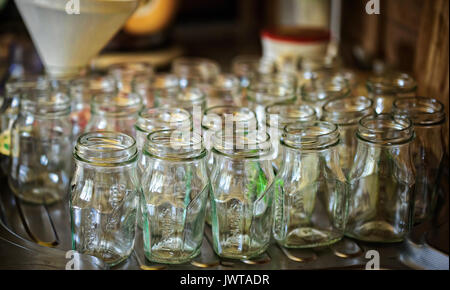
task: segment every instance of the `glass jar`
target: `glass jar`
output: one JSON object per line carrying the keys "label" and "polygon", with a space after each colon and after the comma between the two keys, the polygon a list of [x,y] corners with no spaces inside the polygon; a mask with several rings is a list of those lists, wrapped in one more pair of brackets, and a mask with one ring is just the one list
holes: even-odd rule
{"label": "glass jar", "polygon": [[393,103],[397,97],[414,97],[417,87],[416,81],[409,75],[404,73],[397,73],[391,72],[378,76],[374,76],[369,78],[366,84],[368,95],[374,102],[375,110],[377,114],[387,113],[391,113]]}
{"label": "glass jar", "polygon": [[0,109],[0,166],[4,174],[9,174],[10,167],[11,143],[11,130],[13,125],[19,114],[20,99],[23,94],[35,89],[44,89],[48,88],[48,83],[43,76],[35,76],[33,77],[28,77],[8,80],[5,86],[5,94]]}
{"label": "glass jar", "polygon": [[[176,106],[182,108],[186,110],[190,113],[194,120],[199,119],[198,121],[201,122],[202,114],[206,108],[206,96],[204,92],[200,88],[194,87],[189,87],[179,92],[176,97],[172,106]],[[198,112],[195,115],[194,112]]]}
{"label": "glass jar", "polygon": [[139,111],[143,108],[141,98],[137,94],[120,92],[114,92],[112,93],[102,93],[94,96],[91,103],[91,118],[85,129],[86,132],[97,131],[108,131],[121,132],[134,137],[136,136],[135,124],[137,120]]}
{"label": "glass jar", "polygon": [[320,120],[322,117],[322,108],[324,104],[328,101],[332,99],[343,98],[348,96],[351,92],[348,82],[344,77],[344,76],[338,73],[333,74],[329,74],[321,75],[316,78],[312,78],[305,84],[300,88],[301,102],[309,105],[315,108],[317,116]]}
{"label": "glass jar", "polygon": [[155,131],[148,135],[144,150],[144,155],[148,156],[146,168],[141,180],[143,194],[141,198],[141,209],[143,213],[143,227],[145,255],[150,261],[169,264],[178,264],[187,262],[199,254],[203,238],[203,233],[205,221],[205,209],[209,188],[209,181],[205,164],[206,151],[201,142],[201,136],[190,132],[182,132],[174,130]]}
{"label": "glass jar", "polygon": [[236,56],[232,61],[232,71],[239,79],[241,88],[246,88],[250,84],[250,80],[254,75],[260,71],[260,63],[261,59],[259,56],[247,55]]}
{"label": "glass jar", "polygon": [[71,183],[70,205],[72,248],[82,254],[96,256],[112,266],[124,261],[132,252],[135,239],[137,199],[139,192],[139,182],[136,173],[136,165],[138,154],[135,140],[130,136],[122,133],[105,131],[103,132],[91,132],[81,135],[78,139],[73,155],[76,164],[76,168]]}
{"label": "glass jar", "polygon": [[414,222],[421,222],[432,216],[434,210],[439,182],[441,175],[441,169],[445,148],[443,133],[446,118],[443,104],[436,99],[419,97],[411,97],[398,99],[394,102],[393,109],[393,114],[397,116],[404,116],[410,118],[413,122],[416,138],[411,145],[411,153],[416,175],[415,186],[415,199]]}
{"label": "glass jar", "polygon": [[311,121],[313,122],[299,122],[290,124],[285,127],[281,141],[283,148],[283,162],[275,180],[273,188],[275,201],[273,233],[275,238],[280,245],[290,248],[306,248],[324,246],[337,242],[342,238],[344,233],[347,205],[347,186],[345,177],[339,165],[339,157],[337,147],[339,140],[339,132],[336,125],[326,122]]}
{"label": "glass jar", "polygon": [[9,185],[15,195],[25,201],[40,204],[49,204],[63,199],[68,192],[72,166],[71,160],[72,142],[72,128],[70,120],[70,99],[67,94],[54,92],[47,90],[30,90],[21,95],[19,115],[12,128],[11,139],[11,164],[9,178]]}
{"label": "glass jar", "polygon": [[207,102],[208,107],[221,106],[225,106],[240,105],[240,86],[239,79],[235,76],[231,74],[219,74],[214,81],[211,86],[208,93]]}
{"label": "glass jar", "polygon": [[213,243],[214,251],[221,257],[235,259],[248,259],[262,254],[268,248],[271,235],[272,213],[272,206],[273,196],[269,189],[274,178],[273,169],[267,157],[270,153],[270,136],[265,133],[261,134],[245,131],[236,131],[230,134],[225,131],[217,131],[214,136],[213,143],[214,147],[213,152],[215,163],[210,176],[211,184],[210,200],[211,204]]}
{"label": "glass jar", "polygon": [[338,126],[340,133],[340,143],[338,144],[339,160],[339,164],[346,176],[347,176],[353,163],[355,154],[356,154],[357,140],[355,136],[358,126],[359,120],[363,117],[369,115],[374,114],[373,105],[373,101],[367,97],[361,96],[356,97],[350,97],[332,100],[328,101],[323,107],[323,120],[334,124]]}
{"label": "glass jar", "polygon": [[414,181],[414,168],[411,160],[410,149],[414,136],[413,124],[409,119],[395,117],[389,114],[381,114],[374,116],[367,116],[361,119],[356,135],[358,144],[354,163],[349,174],[349,211],[346,229],[346,235],[355,239],[370,242],[399,242],[403,240],[410,230],[412,221]]}
{"label": "glass jar", "polygon": [[180,80],[180,86],[183,88],[194,86],[203,89],[205,94],[208,89],[210,85],[215,81],[220,72],[220,67],[218,63],[212,60],[206,58],[190,57],[182,57],[174,60],[172,64],[172,71]]}
{"label": "glass jar", "polygon": [[[272,104],[286,102],[294,102],[296,98],[295,91],[295,85],[290,81],[285,81],[283,76],[270,75],[259,75],[258,78],[253,78],[247,90],[247,98],[249,107],[256,113],[258,124],[262,126],[266,123],[265,109]],[[282,77],[282,81],[278,79]]]}
{"label": "glass jar", "polygon": [[116,91],[117,85],[114,79],[110,76],[88,75],[88,76],[73,80],[70,85],[70,95],[72,100],[71,109],[71,118],[72,120],[74,141],[76,141],[80,134],[84,132],[91,116],[90,107],[93,96],[98,94],[107,93],[112,93]]}
{"label": "glass jar", "polygon": [[179,81],[178,77],[173,74],[165,73],[160,73],[150,76],[144,75],[139,75],[135,76],[133,83],[133,91],[137,93],[142,96],[144,103],[145,107],[158,107],[172,104],[180,90]]}
{"label": "glass jar", "polygon": [[123,92],[128,93],[132,92],[133,82],[136,76],[150,77],[154,74],[154,70],[152,65],[148,63],[142,62],[127,62],[125,63],[117,63],[112,65],[108,67],[108,75],[111,75],[115,79],[118,89]]}
{"label": "glass jar", "polygon": [[283,149],[280,145],[280,138],[286,125],[297,122],[302,122],[313,121],[317,119],[316,113],[313,107],[306,105],[296,105],[288,103],[277,103],[266,108],[266,124],[272,143],[272,150],[273,154],[272,157],[273,161],[272,162],[275,172],[279,171],[283,158]]}

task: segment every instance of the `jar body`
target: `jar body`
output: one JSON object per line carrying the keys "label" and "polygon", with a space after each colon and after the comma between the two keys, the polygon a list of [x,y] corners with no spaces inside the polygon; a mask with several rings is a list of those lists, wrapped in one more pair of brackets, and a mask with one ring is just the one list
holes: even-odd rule
{"label": "jar body", "polygon": [[357,151],[354,164],[349,175],[349,214],[346,229],[346,235],[356,239],[371,242],[399,242],[403,240],[410,230],[412,220],[414,181],[414,175],[410,155],[410,142],[398,145],[384,145],[374,144],[358,139]]}
{"label": "jar body", "polygon": [[141,207],[143,219],[144,248],[146,257],[151,261],[161,263],[174,264],[185,263],[199,254],[203,238],[203,233],[205,221],[205,211],[209,188],[208,176],[206,172],[205,155],[195,160],[185,161],[172,161],[168,159],[160,159],[143,152],[146,162],[146,168],[141,181],[143,192],[141,198]]}
{"label": "jar body", "polygon": [[284,161],[277,176],[273,187],[275,204],[274,209],[274,222],[273,229],[274,237],[280,245],[290,248],[305,248],[329,245],[340,240],[344,234],[347,210],[347,184],[344,176],[339,166],[339,160],[338,149],[336,145],[324,150],[304,150],[290,147],[283,145]]}
{"label": "jar body", "polygon": [[138,204],[139,182],[136,171],[137,152],[134,139],[127,135],[114,132],[95,132],[83,134],[78,140],[74,152],[76,167],[71,183],[70,207],[72,239],[72,249],[84,254],[96,256],[112,266],[116,265],[126,259],[131,253],[134,247],[136,223],[136,212]]}
{"label": "jar body", "polygon": [[213,150],[215,164],[211,177],[211,192],[210,197],[212,217],[213,247],[216,253],[222,257],[235,259],[250,258],[263,253],[269,245],[271,234],[273,195],[269,189],[274,178],[270,160],[264,160],[240,158],[231,158]]}
{"label": "jar body", "polygon": [[338,145],[337,144],[337,149],[339,153],[339,164],[345,176],[348,176],[350,170],[354,162],[354,158],[356,154],[357,146],[357,140],[355,136],[358,126],[357,124],[349,124],[347,125],[338,125],[339,130],[340,134],[340,141]]}
{"label": "jar body", "polygon": [[63,199],[68,192],[72,168],[71,156],[72,152],[72,128],[69,113],[57,116],[53,116],[37,115],[31,112],[23,110],[19,115],[12,128],[11,143],[11,163],[9,179],[9,184],[14,193],[23,200],[28,202],[40,204],[44,203],[49,204]]}
{"label": "jar body", "polygon": [[441,167],[444,154],[443,127],[443,123],[426,126],[415,125],[416,138],[411,145],[411,154],[416,176],[415,181],[414,194],[415,198],[414,213],[414,222],[416,223],[424,221],[432,215],[434,210],[439,181],[441,177]]}

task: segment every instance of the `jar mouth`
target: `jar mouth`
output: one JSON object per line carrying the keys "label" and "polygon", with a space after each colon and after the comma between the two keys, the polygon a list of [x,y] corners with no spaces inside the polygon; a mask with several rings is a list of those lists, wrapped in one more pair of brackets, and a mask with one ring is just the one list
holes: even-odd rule
{"label": "jar mouth", "polygon": [[405,73],[392,72],[390,73],[386,73],[382,75],[374,76],[369,78],[366,84],[368,91],[377,94],[388,94],[407,93],[415,91],[417,87],[416,81],[409,75]]}
{"label": "jar mouth", "polygon": [[126,62],[113,64],[108,68],[108,74],[116,78],[116,80],[120,80],[123,78],[131,78],[136,75],[152,75],[154,72],[153,66],[151,64],[142,62]]}
{"label": "jar mouth", "polygon": [[48,89],[43,90],[35,89],[27,90],[22,94],[20,104],[20,110],[24,112],[32,113],[34,115],[49,118],[67,115],[70,113],[71,107],[71,100],[68,94],[60,92],[55,92]]}
{"label": "jar mouth", "polygon": [[415,126],[426,126],[433,125],[441,123],[445,120],[446,115],[444,109],[444,105],[439,101],[435,99],[422,97],[409,97],[405,98],[400,98],[395,101],[393,107],[393,114],[397,116],[403,116],[408,118],[412,121]]}
{"label": "jar mouth", "polygon": [[[236,128],[243,127],[240,129],[246,129],[251,128],[252,124],[256,129],[256,115],[251,109],[243,107],[231,106],[215,106],[207,109],[204,114],[202,121],[202,126],[204,129],[216,131],[227,127]],[[226,123],[230,122],[231,124]]]}
{"label": "jar mouth", "polygon": [[137,90],[143,89],[153,91],[166,90],[170,90],[177,91],[179,88],[179,80],[177,76],[173,74],[167,73],[159,73],[150,76],[142,75],[138,75],[134,77],[133,82],[133,87]]}
{"label": "jar mouth", "polygon": [[323,120],[339,125],[348,125],[357,124],[360,119],[365,116],[375,113],[373,107],[373,100],[363,96],[359,96],[355,97],[350,97],[334,99],[327,102],[323,107]]}
{"label": "jar mouth", "polygon": [[47,78],[43,75],[31,75],[18,78],[13,78],[8,80],[5,85],[5,92],[7,95],[11,94],[20,93],[21,91],[32,90],[36,89],[39,90],[49,89],[49,84]]}
{"label": "jar mouth", "polygon": [[177,130],[172,129],[168,130],[162,130],[153,132],[148,135],[144,147],[144,153],[157,158],[178,161],[187,161],[202,158],[206,155],[206,150],[203,145],[201,135],[189,130]]}
{"label": "jar mouth", "polygon": [[310,106],[305,104],[299,105],[295,105],[288,103],[279,103],[268,106],[266,109],[266,124],[268,127],[272,127],[273,122],[272,118],[275,117],[278,123],[277,127],[282,130],[287,125],[291,123],[313,121],[317,119],[316,112],[314,108]]}
{"label": "jar mouth", "polygon": [[258,88],[263,88],[265,83],[266,87],[269,84],[276,84],[274,85],[292,89],[294,92],[297,85],[297,78],[295,74],[287,72],[281,72],[275,73],[267,72],[269,73],[263,72],[256,72],[250,79],[249,89],[253,88],[254,90],[258,90]]}
{"label": "jar mouth", "polygon": [[300,90],[301,95],[303,100],[307,102],[315,102],[347,97],[351,91],[347,80],[343,75],[337,74],[333,74],[335,75],[330,75],[324,78],[311,78],[308,83],[303,85]]}
{"label": "jar mouth", "polygon": [[178,92],[177,96],[177,100],[183,103],[192,103],[203,102],[206,98],[205,94],[201,89],[193,87],[189,87],[182,90]]}
{"label": "jar mouth", "polygon": [[178,58],[173,61],[172,72],[176,75],[181,79],[194,79],[200,82],[205,82],[210,83],[214,81],[217,76],[220,72],[220,67],[218,63],[212,60],[205,58],[189,57],[181,57],[183,58]]}
{"label": "jar mouth", "polygon": [[215,79],[211,86],[210,91],[211,97],[221,97],[221,94],[228,93],[233,94],[231,95],[236,95],[239,93],[240,87],[240,83],[238,78],[232,74],[219,74]]}
{"label": "jar mouth", "polygon": [[103,131],[99,132],[90,132],[82,134],[78,139],[74,151],[74,158],[79,161],[89,163],[93,165],[107,167],[112,167],[133,162],[137,160],[138,152],[135,139],[128,135],[121,133],[109,131]]}
{"label": "jar mouth", "polygon": [[180,108],[169,108],[161,107],[159,108],[151,108],[145,109],[139,112],[139,116],[136,124],[136,128],[141,131],[149,133],[153,131],[165,130],[172,129],[190,129],[192,125],[190,112]]}
{"label": "jar mouth", "polygon": [[359,123],[358,129],[356,134],[358,138],[364,141],[376,144],[385,145],[397,145],[409,142],[413,139],[414,135],[413,125],[410,119],[405,117],[388,114],[381,114],[377,115],[370,115],[362,118]]}
{"label": "jar mouth", "polygon": [[247,90],[247,97],[249,101],[259,104],[272,104],[276,103],[294,101],[296,96],[295,97],[295,92],[292,87],[280,84],[267,82],[260,82],[258,83],[251,83]]}
{"label": "jar mouth", "polygon": [[312,121],[310,122],[298,122],[287,125],[284,129],[281,140],[281,143],[286,146],[294,149],[311,150],[321,150],[338,144],[340,135],[337,125],[328,122],[318,121]]}
{"label": "jar mouth", "polygon": [[233,158],[260,158],[269,154],[271,150],[271,143],[269,134],[264,132],[243,130],[236,130],[232,131],[218,130],[213,136],[213,150],[223,155]]}
{"label": "jar mouth", "polygon": [[142,100],[139,95],[134,93],[116,92],[111,93],[103,93],[95,95],[94,96],[91,103],[91,110],[93,114],[109,116],[114,117],[134,117],[143,107]]}

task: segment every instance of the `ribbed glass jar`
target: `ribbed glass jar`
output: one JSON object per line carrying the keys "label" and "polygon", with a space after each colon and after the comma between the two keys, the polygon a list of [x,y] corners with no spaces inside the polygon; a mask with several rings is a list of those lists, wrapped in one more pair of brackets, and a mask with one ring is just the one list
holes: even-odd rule
{"label": "ribbed glass jar", "polygon": [[130,136],[122,133],[106,131],[102,132],[90,132],[79,136],[73,155],[76,164],[76,168],[71,183],[70,208],[72,239],[72,249],[84,254],[96,256],[112,266],[124,261],[131,253],[134,247],[136,224],[136,211],[138,204],[138,198],[140,190],[136,169],[138,154],[135,140]]}
{"label": "ribbed glass jar", "polygon": [[61,200],[67,196],[72,168],[71,156],[72,144],[72,128],[70,120],[70,97],[66,94],[46,90],[30,89],[23,93],[20,100],[20,114],[12,127],[11,140],[11,164],[9,178],[9,186],[19,198],[28,202],[42,204],[48,204]]}
{"label": "ribbed glass jar", "polygon": [[219,131],[214,135],[213,144],[214,165],[210,176],[211,184],[210,200],[211,204],[213,243],[214,250],[220,257],[236,259],[251,258],[263,253],[269,245],[271,235],[272,213],[272,193],[269,189],[274,178],[273,170],[268,156],[270,152],[270,136],[265,133],[260,134],[246,131],[236,131],[230,134],[225,131]]}
{"label": "ribbed glass jar", "polygon": [[399,98],[394,102],[393,109],[393,114],[397,116],[402,116],[410,118],[413,123],[416,138],[411,145],[411,153],[416,175],[415,190],[415,205],[414,222],[421,222],[431,217],[434,212],[439,181],[442,176],[442,163],[445,151],[445,145],[443,132],[445,125],[446,115],[444,109],[444,105],[436,99],[420,97]]}
{"label": "ribbed glass jar", "polygon": [[411,229],[414,198],[413,194],[415,181],[414,176],[414,167],[411,160],[411,144],[414,138],[414,132],[412,123],[409,119],[396,117],[389,114],[381,114],[374,116],[367,116],[361,119],[356,135],[358,140],[356,155],[348,177],[349,183],[349,212],[346,230],[346,235],[359,240],[370,242],[401,242]]}
{"label": "ribbed glass jar", "polygon": [[354,157],[356,153],[357,140],[355,135],[358,127],[359,120],[363,117],[369,115],[374,114],[373,105],[373,101],[367,97],[361,96],[356,97],[349,97],[331,100],[324,104],[322,111],[323,113],[323,120],[337,125],[340,132],[340,142],[338,146],[339,156],[339,164],[346,175],[347,175],[354,161]]}
{"label": "ribbed glass jar", "polygon": [[178,264],[187,262],[199,254],[203,238],[203,232],[205,221],[205,211],[209,188],[209,181],[206,169],[206,151],[201,142],[201,136],[188,131],[184,132],[173,130],[155,131],[148,135],[143,154],[148,157],[145,171],[142,177],[141,182],[143,193],[141,199],[141,209],[143,213],[143,230],[145,255],[150,261],[171,264]]}
{"label": "ribbed glass jar", "polygon": [[274,217],[273,234],[278,243],[282,246],[292,248],[306,248],[324,246],[337,242],[343,237],[346,219],[347,201],[347,186],[345,177],[339,165],[339,157],[337,147],[339,140],[339,132],[336,125],[326,122],[310,121],[312,122],[298,122],[287,125],[284,130],[281,141],[283,148],[283,157],[284,161],[275,179],[275,183],[272,189],[274,193]]}

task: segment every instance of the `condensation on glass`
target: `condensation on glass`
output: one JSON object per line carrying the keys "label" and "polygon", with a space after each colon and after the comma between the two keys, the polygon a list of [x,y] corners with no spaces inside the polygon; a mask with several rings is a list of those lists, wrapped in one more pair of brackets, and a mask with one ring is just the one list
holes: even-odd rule
{"label": "condensation on glass", "polygon": [[145,255],[150,261],[169,264],[178,264],[187,262],[199,254],[203,238],[206,202],[209,190],[209,181],[206,169],[206,150],[201,143],[201,136],[192,132],[182,132],[174,130],[155,131],[148,135],[143,154],[148,157],[145,171],[141,179],[142,192],[141,203],[141,208],[143,215],[143,224],[144,246]]}
{"label": "condensation on glass", "polygon": [[234,131],[231,135],[225,131],[218,131],[214,136],[213,143],[214,165],[210,176],[211,184],[210,200],[211,204],[213,243],[214,251],[221,257],[235,259],[247,259],[257,256],[265,251],[269,245],[271,234],[273,196],[269,189],[274,179],[274,175],[270,160],[270,139],[269,134],[244,131]]}
{"label": "condensation on glass", "polygon": [[415,190],[415,205],[414,222],[421,222],[426,220],[433,215],[436,202],[438,187],[440,183],[442,162],[445,150],[444,136],[443,132],[445,124],[446,115],[444,109],[444,105],[436,99],[420,97],[412,97],[408,98],[402,98],[395,101],[393,107],[393,114],[397,116],[404,116],[409,118],[413,121],[416,138],[411,145],[411,153],[416,175]]}
{"label": "condensation on glass", "polygon": [[306,248],[324,246],[337,242],[343,237],[346,219],[347,201],[347,185],[345,177],[339,165],[339,157],[337,146],[339,139],[339,132],[336,125],[326,122],[310,121],[312,122],[299,122],[287,125],[284,130],[281,141],[283,148],[283,162],[274,182],[272,189],[274,193],[274,218],[273,231],[274,237],[281,246],[292,248]]}
{"label": "condensation on glass", "polygon": [[374,114],[373,105],[373,101],[367,97],[361,96],[356,97],[350,97],[332,100],[329,101],[324,105],[322,110],[323,114],[322,120],[338,125],[340,133],[340,142],[338,146],[339,156],[339,163],[345,174],[347,175],[353,163],[355,154],[356,154],[357,140],[355,136],[358,126],[359,120],[365,116]]}
{"label": "condensation on glass", "polygon": [[132,252],[135,240],[137,199],[140,191],[139,182],[136,172],[136,167],[138,152],[135,141],[132,137],[122,133],[105,131],[106,132],[91,132],[81,135],[78,139],[73,155],[76,164],[76,168],[71,183],[70,206],[72,241],[72,249],[84,254],[95,256],[112,266],[124,261]]}
{"label": "condensation on glass", "polygon": [[355,239],[370,242],[401,242],[411,229],[414,197],[413,195],[415,179],[414,174],[414,169],[411,159],[411,144],[414,138],[414,132],[412,122],[406,118],[395,117],[389,114],[381,114],[374,116],[367,116],[361,119],[356,135],[358,140],[356,156],[348,177],[349,183],[349,211],[346,229],[346,235]]}

